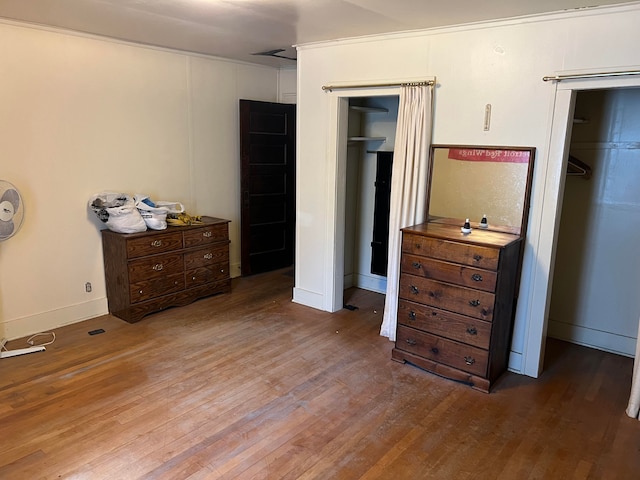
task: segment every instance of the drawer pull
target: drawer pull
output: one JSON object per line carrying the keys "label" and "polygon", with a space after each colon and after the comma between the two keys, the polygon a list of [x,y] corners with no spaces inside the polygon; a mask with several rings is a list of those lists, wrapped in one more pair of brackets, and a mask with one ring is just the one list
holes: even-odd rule
{"label": "drawer pull", "polygon": [[161,263],[157,264],[156,264],[151,268],[155,271],[162,271],[163,269],[163,264]]}
{"label": "drawer pull", "polygon": [[162,246],[162,240],[153,240],[150,245],[153,247],[158,247]]}
{"label": "drawer pull", "polygon": [[223,269],[220,270],[221,273],[225,273],[225,270]]}
{"label": "drawer pull", "polygon": [[469,365],[473,365],[475,363],[475,359],[474,358],[469,356],[465,356],[464,359],[466,364]]}
{"label": "drawer pull", "polygon": [[474,327],[468,327],[466,330],[467,333],[471,335],[477,335],[477,329]]}
{"label": "drawer pull", "polygon": [[206,231],[202,233],[203,237],[208,238],[212,237],[212,232],[210,231]]}
{"label": "drawer pull", "polygon": [[413,268],[418,269],[419,269],[423,266],[418,262],[413,262],[412,264]]}
{"label": "drawer pull", "polygon": [[410,287],[411,291],[413,294],[417,294],[419,293],[419,289],[416,286],[412,285]]}
{"label": "drawer pull", "polygon": [[470,300],[469,303],[472,306],[476,307],[480,305],[480,300],[476,299],[477,300]]}
{"label": "drawer pull", "polygon": [[196,276],[192,276],[192,280],[196,281],[194,280],[196,280]]}
{"label": "drawer pull", "polygon": [[431,350],[434,354],[438,354],[439,353],[439,349],[436,347],[432,347]]}
{"label": "drawer pull", "polygon": [[414,311],[410,311],[408,315],[409,319],[409,320],[414,321],[416,320],[416,313]]}
{"label": "drawer pull", "polygon": [[417,343],[418,342],[414,339],[408,338],[407,340],[406,338],[406,343],[411,346],[415,346]]}
{"label": "drawer pull", "polygon": [[209,260],[213,258],[213,254],[212,253],[208,253],[204,255],[203,254],[203,258],[207,260]]}
{"label": "drawer pull", "polygon": [[484,258],[481,255],[477,254],[476,253],[473,257],[473,259],[477,262],[481,261]]}
{"label": "drawer pull", "polygon": [[417,243],[416,242],[415,247],[416,249],[420,249],[421,248],[421,244]]}
{"label": "drawer pull", "polygon": [[473,274],[471,277],[472,280],[478,282],[484,281],[482,275],[478,274]]}

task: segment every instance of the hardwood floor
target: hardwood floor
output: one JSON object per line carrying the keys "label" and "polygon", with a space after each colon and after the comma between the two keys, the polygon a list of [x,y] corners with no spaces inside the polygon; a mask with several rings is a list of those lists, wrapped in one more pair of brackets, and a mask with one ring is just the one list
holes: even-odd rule
{"label": "hardwood floor", "polygon": [[[395,479],[636,479],[640,473],[640,422],[625,416],[633,360],[553,340],[547,344],[547,368],[539,380],[507,373],[489,395],[409,366],[391,361],[392,343],[378,335],[383,307],[383,296],[360,290],[349,291],[346,301],[359,308],[330,314],[291,303],[291,272],[280,271],[234,280],[232,293],[204,299],[186,307],[167,310],[131,325],[108,315],[56,330],[57,340],[44,352],[0,360],[0,479]],[[24,341],[13,341],[7,348],[24,348]],[[90,336],[86,332],[102,327],[106,333]]]}

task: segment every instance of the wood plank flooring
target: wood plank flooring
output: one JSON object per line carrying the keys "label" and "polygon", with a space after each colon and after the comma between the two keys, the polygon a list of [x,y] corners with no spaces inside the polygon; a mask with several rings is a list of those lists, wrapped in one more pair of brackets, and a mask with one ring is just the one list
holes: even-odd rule
{"label": "wood plank flooring", "polygon": [[[292,273],[285,270],[234,280],[232,293],[201,300],[186,307],[166,310],[132,325],[108,315],[58,329],[56,342],[44,352],[0,360],[0,479],[17,479],[531,479],[640,479],[640,422],[625,416],[633,360],[553,340],[547,344],[547,368],[539,380],[507,373],[489,395],[409,366],[391,361],[392,343],[378,335],[384,301],[381,295],[359,290],[348,291],[346,301],[359,308],[330,314],[291,303]],[[24,341],[9,342],[9,349],[24,348]],[[86,332],[102,327],[106,333],[90,336]]]}

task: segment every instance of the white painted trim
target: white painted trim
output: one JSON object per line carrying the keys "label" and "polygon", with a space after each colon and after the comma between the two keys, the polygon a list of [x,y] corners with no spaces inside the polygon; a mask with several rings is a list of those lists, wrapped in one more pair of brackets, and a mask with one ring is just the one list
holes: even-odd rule
{"label": "white painted trim", "polygon": [[596,349],[633,358],[635,356],[636,342],[636,338],[625,336],[603,331],[549,319],[548,326],[548,336],[554,338]]}
{"label": "white painted trim", "polygon": [[344,272],[344,253],[345,217],[346,175],[346,154],[348,115],[348,99],[343,96],[331,96],[329,104],[329,121],[333,128],[329,130],[330,134],[327,143],[327,184],[326,239],[325,243],[326,249],[325,258],[327,258],[324,289],[326,293],[323,311],[335,312],[343,308]]}
{"label": "white painted trim", "polygon": [[4,331],[3,336],[10,340],[21,338],[31,335],[35,332],[40,332],[52,330],[67,325],[80,322],[89,319],[108,314],[108,306],[106,297],[97,299],[66,307],[56,310],[49,311],[25,317],[8,320],[2,324]]}
{"label": "white painted trim", "polygon": [[383,294],[387,293],[386,292],[387,281],[386,277],[371,275],[355,274],[355,285],[356,287]]}
{"label": "white painted trim", "polygon": [[294,287],[293,291],[293,295],[292,302],[320,310],[324,310],[324,296],[320,294],[302,289],[298,287]]}
{"label": "white painted trim", "polygon": [[523,357],[522,354],[512,351],[510,353],[508,365],[508,370],[515,373],[521,374],[522,372]]}
{"label": "white painted trim", "polygon": [[324,272],[325,283],[324,288],[326,295],[322,309],[326,311],[335,312],[343,308],[344,274],[345,211],[346,205],[346,185],[348,106],[348,99],[352,97],[399,96],[400,92],[400,86],[388,87],[366,87],[347,90],[338,90],[325,93],[329,98],[329,122],[326,157],[327,179],[327,216],[325,257],[327,261]]}

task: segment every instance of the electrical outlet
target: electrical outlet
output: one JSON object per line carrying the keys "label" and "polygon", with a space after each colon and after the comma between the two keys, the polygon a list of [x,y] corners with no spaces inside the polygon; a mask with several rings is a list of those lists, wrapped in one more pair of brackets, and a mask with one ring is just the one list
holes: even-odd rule
{"label": "electrical outlet", "polygon": [[85,286],[85,290],[87,293],[91,293],[92,291],[92,286],[90,282],[86,282]]}

